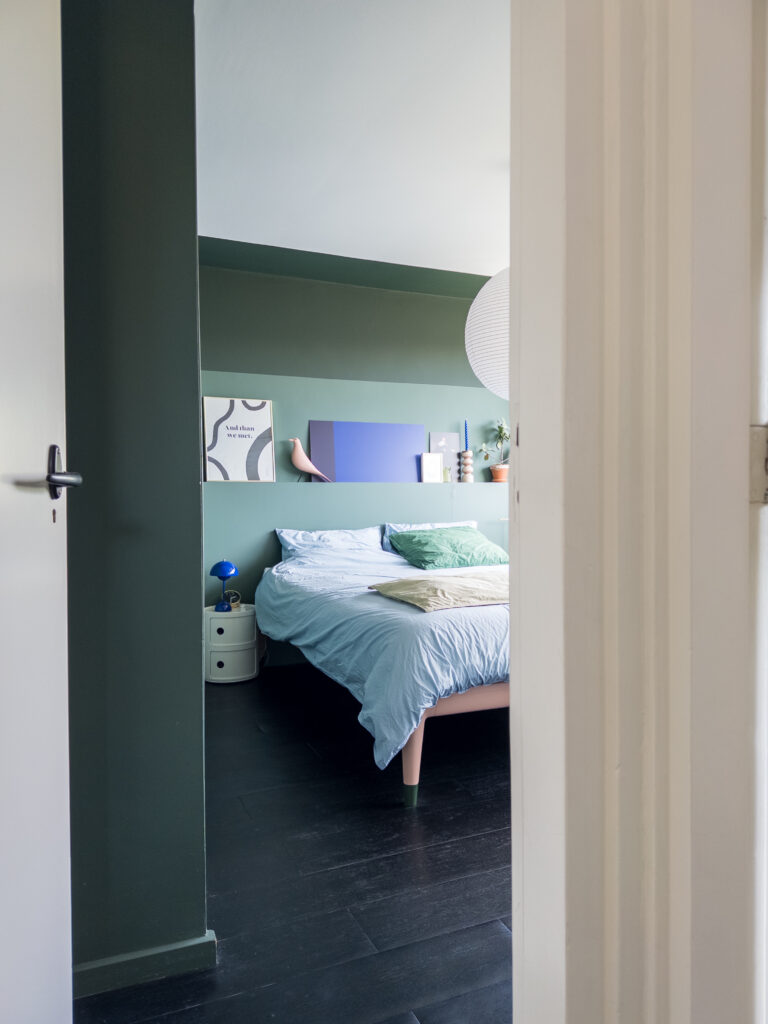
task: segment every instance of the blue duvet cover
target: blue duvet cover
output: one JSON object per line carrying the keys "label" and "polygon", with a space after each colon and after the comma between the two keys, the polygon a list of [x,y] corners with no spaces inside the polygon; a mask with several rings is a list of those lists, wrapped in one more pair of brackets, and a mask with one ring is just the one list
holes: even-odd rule
{"label": "blue duvet cover", "polygon": [[[435,705],[439,698],[477,686],[509,679],[509,605],[495,605],[426,612],[367,589],[370,584],[412,576],[467,572],[474,570],[437,570],[429,573],[412,567],[403,557],[383,550],[352,564],[312,563],[290,560],[266,570],[255,594],[256,614],[260,630],[270,638],[295,644],[312,664],[348,689],[362,704],[358,720],[374,737],[374,759],[383,769],[404,745],[426,709]],[[509,567],[500,565],[493,570],[506,575]]]}

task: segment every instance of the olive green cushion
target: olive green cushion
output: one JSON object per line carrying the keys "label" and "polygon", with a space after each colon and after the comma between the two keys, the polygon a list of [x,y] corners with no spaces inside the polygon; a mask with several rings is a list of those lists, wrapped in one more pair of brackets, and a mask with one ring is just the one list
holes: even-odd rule
{"label": "olive green cushion", "polygon": [[408,531],[392,534],[389,538],[393,548],[413,565],[422,569],[461,568],[465,567],[498,565],[508,563],[508,554],[501,548],[492,542],[476,529],[471,527],[450,527],[418,531]]}

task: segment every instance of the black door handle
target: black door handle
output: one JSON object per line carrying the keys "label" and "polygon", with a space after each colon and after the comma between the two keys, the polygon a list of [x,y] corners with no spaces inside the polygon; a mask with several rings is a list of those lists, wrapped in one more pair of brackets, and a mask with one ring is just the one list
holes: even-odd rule
{"label": "black door handle", "polygon": [[46,477],[50,496],[53,500],[60,498],[63,487],[80,486],[83,482],[81,473],[62,470],[60,448],[56,445],[50,445],[48,453],[48,471]]}
{"label": "black door handle", "polygon": [[61,472],[53,473],[46,475],[46,481],[50,484],[60,488],[72,486],[80,486],[82,483],[82,475],[76,472],[63,471]]}

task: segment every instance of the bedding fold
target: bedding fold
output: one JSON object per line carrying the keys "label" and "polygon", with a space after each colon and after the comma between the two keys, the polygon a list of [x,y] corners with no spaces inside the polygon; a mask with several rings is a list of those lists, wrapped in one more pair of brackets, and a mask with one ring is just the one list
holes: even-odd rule
{"label": "bedding fold", "polygon": [[413,605],[425,612],[441,611],[448,609],[509,603],[509,580],[506,574],[502,576],[497,572],[484,572],[478,571],[459,575],[443,575],[424,578],[406,578],[370,585],[369,589],[389,598]]}

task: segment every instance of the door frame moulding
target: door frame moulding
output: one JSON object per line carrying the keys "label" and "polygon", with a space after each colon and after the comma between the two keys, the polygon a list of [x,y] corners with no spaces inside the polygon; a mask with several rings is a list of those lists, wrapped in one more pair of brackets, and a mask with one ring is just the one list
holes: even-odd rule
{"label": "door frame moulding", "polygon": [[681,1024],[759,1020],[755,984],[755,685],[748,494],[748,456],[751,338],[752,0],[699,1],[665,0],[513,2],[512,365],[520,366],[520,442],[518,665],[512,688],[514,1014],[518,1024],[640,1021]]}
{"label": "door frame moulding", "polygon": [[[756,814],[755,830],[756,906],[755,990],[756,1024],[765,1024],[768,1020],[768,901],[768,627],[768,512],[763,505],[750,504],[755,634],[757,639],[755,654]],[[766,0],[755,0],[753,5],[752,134],[752,267],[753,299],[751,424],[768,424],[768,13]]]}

